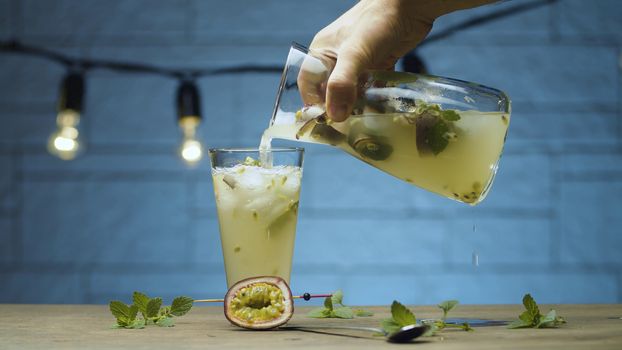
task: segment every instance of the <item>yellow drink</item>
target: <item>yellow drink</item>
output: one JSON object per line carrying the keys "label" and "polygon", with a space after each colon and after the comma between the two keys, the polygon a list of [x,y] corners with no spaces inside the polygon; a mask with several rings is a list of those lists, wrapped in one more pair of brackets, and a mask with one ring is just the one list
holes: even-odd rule
{"label": "yellow drink", "polygon": [[278,166],[267,168],[254,165],[239,164],[232,167],[216,167],[212,169],[213,180],[228,288],[241,279],[262,275],[279,276],[289,283],[296,228],[298,205],[302,172],[301,168],[296,166]]}
{"label": "yellow drink", "polygon": [[381,114],[367,113],[352,116],[342,123],[332,123],[322,115],[318,117],[305,118],[304,113],[297,113],[295,122],[274,123],[263,133],[262,144],[269,144],[271,139],[276,138],[295,140],[333,145],[364,161],[373,166],[403,180],[428,190],[456,200],[474,205],[483,200],[493,180],[501,154],[509,122],[510,113],[492,112],[442,110],[436,105],[425,105],[409,113],[387,113]]}

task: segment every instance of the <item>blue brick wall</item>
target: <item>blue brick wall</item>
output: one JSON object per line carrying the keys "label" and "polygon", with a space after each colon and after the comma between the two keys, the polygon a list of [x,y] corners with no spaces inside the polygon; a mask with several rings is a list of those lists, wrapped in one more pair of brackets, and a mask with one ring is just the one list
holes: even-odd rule
{"label": "blue brick wall", "polygon": [[[407,303],[429,304],[453,297],[465,303],[517,303],[526,291],[545,303],[622,303],[622,143],[621,79],[622,5],[616,0],[593,1],[565,0],[460,32],[418,50],[431,73],[479,82],[505,90],[513,99],[512,124],[495,186],[484,203],[474,208],[455,203],[400,182],[336,150],[322,146],[308,145],[292,279],[294,292],[344,290],[349,304],[388,304],[395,298]],[[41,59],[1,53],[0,64],[0,302],[41,303],[104,303],[113,298],[127,298],[135,288],[168,298],[181,293],[197,297],[221,297],[226,289],[208,162],[188,170],[175,155],[179,137],[172,103],[177,82],[167,78],[100,71],[89,72],[83,128],[88,140],[88,151],[73,162],[63,162],[46,154],[45,143],[54,125],[54,109],[63,68]],[[237,64],[282,64],[291,40],[308,43],[316,32],[355,2],[351,1],[252,1],[0,0],[0,39],[14,38],[77,56],[137,61],[166,66],[219,67]],[[279,74],[245,74],[202,78],[199,82],[205,122],[199,131],[208,147],[256,145],[270,115]],[[461,21],[527,1],[509,1],[445,16],[437,21],[433,34]],[[472,254],[478,254],[479,266],[472,265]]]}

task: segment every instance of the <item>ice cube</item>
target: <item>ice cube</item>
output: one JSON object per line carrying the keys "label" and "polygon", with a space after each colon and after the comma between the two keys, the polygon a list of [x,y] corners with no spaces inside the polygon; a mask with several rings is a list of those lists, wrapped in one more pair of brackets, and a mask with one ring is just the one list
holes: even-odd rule
{"label": "ice cube", "polygon": [[283,176],[286,176],[284,181],[278,182],[281,184],[280,187],[281,192],[287,197],[293,198],[298,192],[300,188],[301,180],[299,171],[295,171]]}
{"label": "ice cube", "polygon": [[240,174],[236,176],[239,185],[246,190],[252,190],[261,188],[265,188],[268,183],[266,181],[266,177],[261,174],[260,168],[253,166],[245,166],[245,170]]}

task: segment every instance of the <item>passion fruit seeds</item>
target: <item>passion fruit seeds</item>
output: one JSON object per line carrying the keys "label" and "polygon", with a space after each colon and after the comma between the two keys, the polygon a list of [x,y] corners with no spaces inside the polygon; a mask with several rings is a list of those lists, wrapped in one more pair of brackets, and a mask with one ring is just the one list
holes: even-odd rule
{"label": "passion fruit seeds", "polygon": [[259,322],[271,320],[280,316],[285,309],[283,302],[284,300],[282,292],[275,286],[267,283],[258,283],[245,287],[238,291],[232,301],[231,310],[236,318],[242,319],[252,323],[259,321]]}
{"label": "passion fruit seeds", "polygon": [[293,300],[290,288],[282,278],[269,276],[263,276],[246,279],[238,282],[231,287],[225,296],[224,305],[224,310],[226,318],[233,324],[244,328],[253,329],[269,329],[277,327],[284,324],[290,319],[293,314],[294,309]]}

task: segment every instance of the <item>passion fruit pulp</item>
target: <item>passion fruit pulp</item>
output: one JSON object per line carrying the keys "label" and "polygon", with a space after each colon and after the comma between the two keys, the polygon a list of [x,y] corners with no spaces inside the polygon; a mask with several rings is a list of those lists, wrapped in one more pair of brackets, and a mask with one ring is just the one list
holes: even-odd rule
{"label": "passion fruit pulp", "polygon": [[274,276],[260,276],[242,280],[234,284],[228,291],[225,297],[224,304],[224,309],[225,317],[233,324],[247,329],[262,330],[271,329],[283,325],[290,319],[293,314],[294,309],[293,300],[290,288],[282,278]]}

